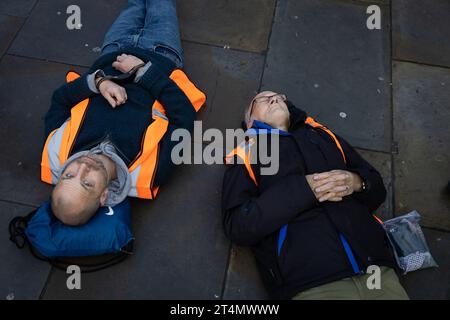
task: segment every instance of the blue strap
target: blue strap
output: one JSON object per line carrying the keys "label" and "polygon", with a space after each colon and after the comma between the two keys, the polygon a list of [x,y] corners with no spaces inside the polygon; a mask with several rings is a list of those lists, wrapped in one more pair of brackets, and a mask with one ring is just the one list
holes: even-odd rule
{"label": "blue strap", "polygon": [[281,228],[279,232],[278,247],[278,256],[280,256],[281,250],[281,249],[286,238],[287,233],[288,223]]}
{"label": "blue strap", "polygon": [[348,258],[355,273],[358,274],[360,273],[360,269],[358,265],[351,249],[347,241],[343,235],[341,234],[340,233],[340,238],[344,247],[345,250]]}
{"label": "blue strap", "polygon": [[274,128],[271,126],[263,122],[254,119],[252,127],[246,132],[249,134],[254,134],[259,135],[262,129],[263,134],[264,133],[269,133],[273,134],[276,133],[282,136],[288,136],[291,134],[290,133],[283,130]]}

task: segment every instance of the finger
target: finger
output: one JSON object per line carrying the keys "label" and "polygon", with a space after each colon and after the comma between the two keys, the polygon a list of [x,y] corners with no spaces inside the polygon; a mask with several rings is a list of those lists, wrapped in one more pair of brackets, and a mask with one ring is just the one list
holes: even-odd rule
{"label": "finger", "polygon": [[316,181],[327,178],[332,174],[329,170],[328,172],[317,173],[313,175],[313,180]]}
{"label": "finger", "polygon": [[123,93],[121,89],[119,88],[117,88],[113,93],[113,95],[116,100],[118,105],[121,104],[123,104],[125,101]]}
{"label": "finger", "polygon": [[125,89],[126,88],[122,88],[125,101],[129,100],[128,99],[127,93]]}
{"label": "finger", "polygon": [[114,61],[112,65],[115,69],[119,69],[121,64],[119,63],[121,62],[116,61],[115,62]]}
{"label": "finger", "polygon": [[331,174],[328,178],[321,180],[318,181],[316,185],[319,187],[320,186],[326,184],[330,182],[338,181],[342,181],[345,182],[349,177],[349,175],[345,174]]}
{"label": "finger", "polygon": [[116,106],[116,102],[114,98],[112,97],[110,93],[106,93],[104,96],[112,107],[115,108]]}
{"label": "finger", "polygon": [[337,196],[329,199],[328,200],[328,201],[337,202],[342,201],[342,197]]}
{"label": "finger", "polygon": [[337,186],[330,190],[331,192],[340,193],[345,193],[349,191],[350,187],[347,185],[343,185],[341,186]]}
{"label": "finger", "polygon": [[319,192],[327,192],[334,188],[335,187],[345,185],[345,180],[334,180],[332,179],[323,184],[319,184],[316,188],[316,185],[314,191]]}
{"label": "finger", "polygon": [[330,193],[327,193],[319,198],[319,202],[323,202],[328,200],[329,199],[336,197],[336,194],[332,192],[328,192]]}

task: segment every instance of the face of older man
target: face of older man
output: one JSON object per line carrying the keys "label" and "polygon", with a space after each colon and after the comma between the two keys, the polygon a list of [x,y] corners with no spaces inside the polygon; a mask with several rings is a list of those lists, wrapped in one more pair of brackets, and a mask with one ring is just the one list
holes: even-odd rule
{"label": "face of older man", "polygon": [[252,101],[248,111],[247,118],[247,126],[250,128],[254,120],[261,121],[274,127],[283,130],[287,130],[289,126],[289,113],[288,108],[286,102],[286,97],[285,95],[270,91],[264,91],[255,96],[255,97]]}
{"label": "face of older man", "polygon": [[96,155],[92,154],[80,158],[69,164],[62,174],[52,194],[52,210],[56,217],[66,224],[71,225],[79,225],[87,222],[97,210],[99,206],[103,205],[107,196],[108,173],[102,162]]}

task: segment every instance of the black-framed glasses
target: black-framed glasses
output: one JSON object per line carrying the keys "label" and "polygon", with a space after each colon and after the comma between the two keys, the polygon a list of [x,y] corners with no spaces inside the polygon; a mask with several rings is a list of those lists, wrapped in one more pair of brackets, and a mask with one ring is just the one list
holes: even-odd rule
{"label": "black-framed glasses", "polygon": [[287,100],[287,96],[284,94],[277,94],[279,93],[269,96],[265,96],[254,98],[252,101],[249,116],[251,117],[254,108],[257,104],[266,103],[270,102],[273,98],[279,98],[283,101],[285,101]]}

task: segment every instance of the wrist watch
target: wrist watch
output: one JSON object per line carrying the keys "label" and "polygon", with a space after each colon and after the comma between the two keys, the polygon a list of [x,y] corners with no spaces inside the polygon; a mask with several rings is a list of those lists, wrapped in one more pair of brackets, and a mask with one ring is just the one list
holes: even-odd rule
{"label": "wrist watch", "polygon": [[99,91],[99,87],[101,83],[105,80],[106,76],[106,75],[103,70],[99,70],[95,73],[94,82],[95,80],[95,85],[98,91]]}
{"label": "wrist watch", "polygon": [[365,183],[364,179],[361,178],[361,191],[366,191],[367,187],[366,182]]}
{"label": "wrist watch", "polygon": [[110,75],[106,75],[104,71],[99,69],[95,75],[95,81],[97,90],[99,90],[99,87],[101,83],[107,80],[109,80],[119,84],[134,79],[136,73],[141,67],[145,66],[145,63],[141,63],[132,68],[131,70],[125,73],[115,76]]}

